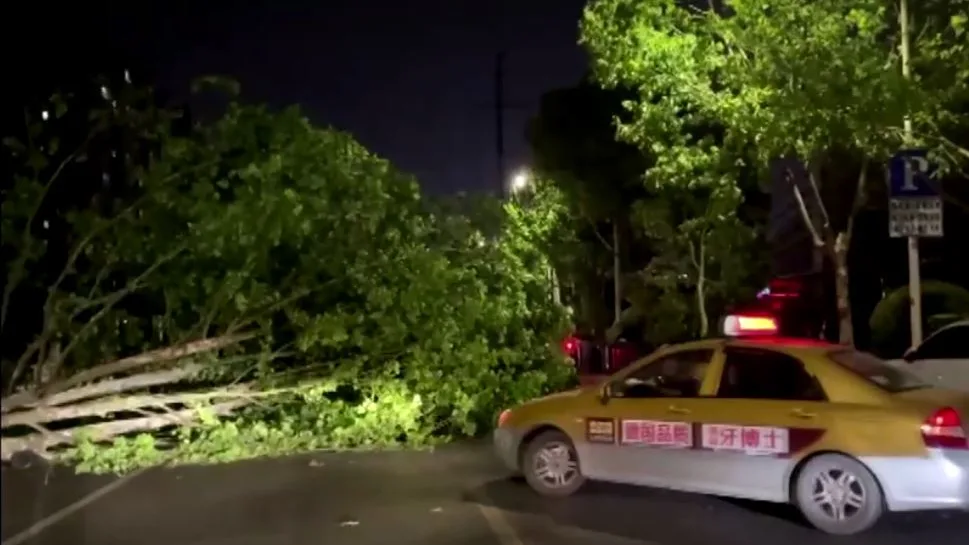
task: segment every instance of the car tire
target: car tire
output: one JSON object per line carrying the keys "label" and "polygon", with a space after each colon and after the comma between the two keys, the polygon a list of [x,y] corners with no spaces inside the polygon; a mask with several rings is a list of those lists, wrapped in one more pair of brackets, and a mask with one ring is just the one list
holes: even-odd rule
{"label": "car tire", "polygon": [[824,454],[809,460],[797,474],[793,487],[794,502],[807,521],[819,530],[835,535],[850,535],[864,532],[877,523],[885,510],[884,496],[880,485],[865,465],[850,457],[838,454]]}
{"label": "car tire", "polygon": [[549,497],[564,497],[572,495],[580,489],[585,481],[574,445],[567,435],[558,431],[547,431],[538,435],[528,443],[523,454],[520,466],[526,481],[532,489],[541,495]]}

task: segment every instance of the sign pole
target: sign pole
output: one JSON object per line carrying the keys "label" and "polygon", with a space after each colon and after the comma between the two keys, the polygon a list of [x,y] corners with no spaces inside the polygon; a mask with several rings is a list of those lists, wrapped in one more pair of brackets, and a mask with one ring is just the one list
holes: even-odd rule
{"label": "sign pole", "polygon": [[[919,241],[918,235],[914,233],[907,236],[907,248],[909,283],[911,342],[911,347],[917,347],[923,340],[922,324],[922,306],[920,268]],[[900,0],[899,18],[901,39],[900,50],[903,77],[908,80],[911,76],[910,50],[911,48],[909,23],[908,0]],[[903,122],[904,137],[907,145],[911,145],[914,139],[911,117],[906,115]]]}

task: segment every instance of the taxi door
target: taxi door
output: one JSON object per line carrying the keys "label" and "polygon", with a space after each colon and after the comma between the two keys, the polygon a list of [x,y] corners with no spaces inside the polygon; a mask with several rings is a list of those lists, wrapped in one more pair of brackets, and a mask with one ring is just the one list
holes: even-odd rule
{"label": "taxi door", "polygon": [[786,353],[762,347],[728,347],[724,349],[718,380],[714,388],[715,393],[709,400],[711,410],[705,412],[698,426],[697,458],[694,466],[693,483],[700,492],[761,500],[782,502],[788,500],[788,478],[797,458],[823,437],[833,422],[833,412],[817,379],[811,375],[800,360]]}
{"label": "taxi door", "polygon": [[691,490],[693,458],[698,453],[695,449],[695,415],[704,412],[710,401],[702,398],[704,393],[713,391],[718,376],[710,372],[719,353],[713,346],[696,348],[686,347],[677,351],[664,353],[641,364],[635,364],[607,384],[600,404],[585,415],[586,439],[577,447],[584,475],[592,479],[639,485],[667,487]]}

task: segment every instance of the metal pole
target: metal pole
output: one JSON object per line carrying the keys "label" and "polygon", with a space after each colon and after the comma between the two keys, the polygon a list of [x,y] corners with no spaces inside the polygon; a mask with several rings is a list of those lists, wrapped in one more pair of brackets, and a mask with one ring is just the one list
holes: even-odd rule
{"label": "metal pole", "polygon": [[496,55],[494,85],[495,128],[497,168],[498,172],[499,196],[505,196],[507,182],[504,161],[504,85],[503,81],[504,77],[504,52],[500,52]]}
{"label": "metal pole", "polygon": [[[921,343],[923,338],[922,323],[922,308],[919,245],[919,237],[910,235],[907,240],[910,310],[911,344],[914,348]],[[900,0],[899,13],[899,21],[901,38],[900,51],[903,78],[911,79],[911,49],[908,4],[908,0]],[[903,122],[904,138],[907,146],[911,146],[914,139],[911,117],[906,115]]]}
{"label": "metal pole", "polygon": [[613,242],[613,261],[614,291],[613,295],[614,299],[614,323],[617,324],[621,321],[622,303],[621,265],[621,258],[619,242],[619,228],[617,220],[613,219],[613,232],[612,236]]}

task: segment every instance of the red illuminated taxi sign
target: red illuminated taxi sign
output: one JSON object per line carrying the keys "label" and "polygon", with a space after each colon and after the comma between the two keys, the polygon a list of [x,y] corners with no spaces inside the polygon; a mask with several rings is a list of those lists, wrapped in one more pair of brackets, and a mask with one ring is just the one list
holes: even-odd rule
{"label": "red illuminated taxi sign", "polygon": [[778,331],[778,324],[774,317],[766,315],[742,314],[737,314],[733,315],[729,315],[724,319],[722,329],[723,334],[730,337],[753,336],[770,336],[777,335]]}

